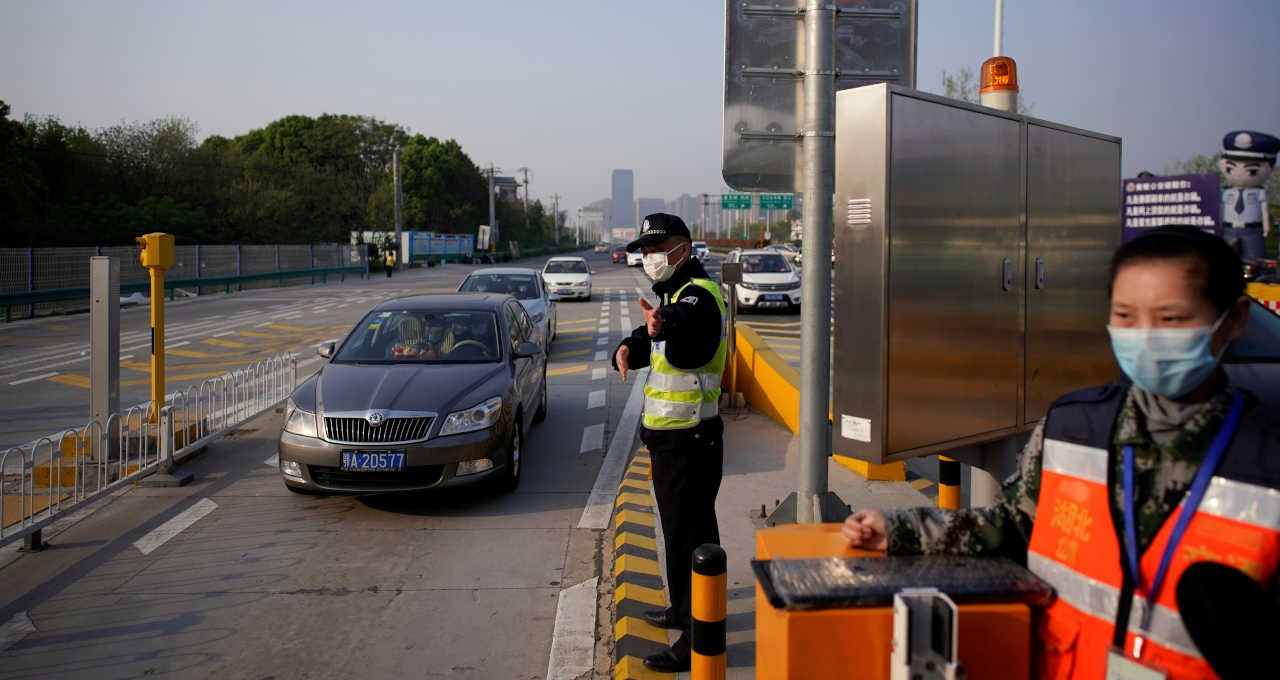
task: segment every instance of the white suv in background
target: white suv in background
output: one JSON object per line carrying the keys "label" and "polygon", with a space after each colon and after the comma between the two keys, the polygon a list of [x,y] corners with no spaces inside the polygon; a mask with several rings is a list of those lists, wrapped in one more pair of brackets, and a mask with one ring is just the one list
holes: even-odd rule
{"label": "white suv in background", "polygon": [[777,251],[764,249],[736,250],[729,253],[725,262],[742,264],[742,282],[736,286],[737,301],[739,308],[764,309],[770,308],[797,309],[801,302],[801,285],[800,272]]}
{"label": "white suv in background", "polygon": [[592,295],[591,274],[589,267],[585,259],[581,257],[552,257],[546,262],[542,271],[542,276],[545,286],[549,291],[558,295],[561,300],[572,298],[581,299],[589,301]]}

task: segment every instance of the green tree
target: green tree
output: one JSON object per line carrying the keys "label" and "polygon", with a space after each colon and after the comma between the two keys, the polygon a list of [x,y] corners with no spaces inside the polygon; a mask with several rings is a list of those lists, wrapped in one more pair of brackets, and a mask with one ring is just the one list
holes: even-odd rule
{"label": "green tree", "polygon": [[[487,179],[455,140],[441,140],[419,134],[410,138],[401,151],[402,221],[406,228],[447,233],[473,233],[477,225],[487,220]],[[368,200],[368,221],[377,229],[388,229],[394,226],[394,179],[388,171],[381,184]],[[504,239],[508,226],[503,220]]]}

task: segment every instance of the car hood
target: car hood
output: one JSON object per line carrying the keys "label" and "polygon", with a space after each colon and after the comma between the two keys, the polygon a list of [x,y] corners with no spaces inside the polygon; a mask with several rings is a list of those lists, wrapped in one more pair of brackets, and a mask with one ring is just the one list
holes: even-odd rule
{"label": "car hood", "polygon": [[584,282],[590,280],[590,274],[584,273],[548,273],[543,275],[544,279],[552,284]]}
{"label": "car hood", "polygon": [[[477,400],[494,395],[472,396],[485,383],[500,377],[508,371],[505,363],[450,364],[342,364],[332,363],[325,366],[317,382],[317,392],[323,412],[364,412],[373,409],[445,413],[472,405],[458,402],[473,398]],[[495,388],[494,394],[501,393],[501,388]]]}
{"label": "car hood", "polygon": [[788,272],[784,273],[743,273],[743,281],[755,284],[778,284],[794,282],[799,282],[799,277],[793,272]]}

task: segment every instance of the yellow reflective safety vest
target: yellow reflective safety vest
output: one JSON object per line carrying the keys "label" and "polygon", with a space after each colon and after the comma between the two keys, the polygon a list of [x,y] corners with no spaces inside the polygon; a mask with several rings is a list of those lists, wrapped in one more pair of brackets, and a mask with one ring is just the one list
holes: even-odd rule
{"label": "yellow reflective safety vest", "polygon": [[678,299],[682,291],[690,285],[697,285],[711,292],[717,304],[722,320],[719,346],[711,361],[698,369],[686,370],[675,367],[665,358],[663,341],[653,341],[650,358],[650,369],[644,388],[644,406],[643,423],[646,428],[654,430],[669,430],[693,428],[703,420],[717,417],[722,375],[725,368],[727,352],[727,338],[724,321],[726,307],[718,285],[709,279],[692,279],[669,296],[670,300]]}

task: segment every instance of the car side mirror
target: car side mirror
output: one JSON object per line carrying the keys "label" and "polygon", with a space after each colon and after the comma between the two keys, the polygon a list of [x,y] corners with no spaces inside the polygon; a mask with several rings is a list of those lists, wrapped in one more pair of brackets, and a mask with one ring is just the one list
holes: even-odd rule
{"label": "car side mirror", "polygon": [[332,342],[324,342],[316,347],[316,352],[320,357],[331,358],[336,350],[336,343]]}
{"label": "car side mirror", "polygon": [[519,343],[515,349],[514,355],[519,358],[528,357],[532,357],[542,353],[542,348],[540,344],[535,342],[526,341]]}
{"label": "car side mirror", "polygon": [[560,296],[555,293],[550,293],[547,299],[551,302],[556,302],[560,300]]}

